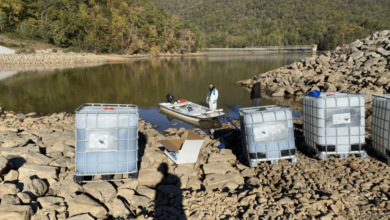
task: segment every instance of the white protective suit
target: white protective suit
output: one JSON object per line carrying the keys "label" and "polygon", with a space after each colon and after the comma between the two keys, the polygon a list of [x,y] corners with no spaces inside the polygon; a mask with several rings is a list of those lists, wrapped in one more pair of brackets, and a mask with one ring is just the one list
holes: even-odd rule
{"label": "white protective suit", "polygon": [[212,110],[217,110],[217,101],[214,105],[214,100],[216,101],[218,98],[218,90],[214,87],[213,91],[211,93],[209,98],[209,94],[206,99],[210,102],[207,103],[209,104],[209,108]]}

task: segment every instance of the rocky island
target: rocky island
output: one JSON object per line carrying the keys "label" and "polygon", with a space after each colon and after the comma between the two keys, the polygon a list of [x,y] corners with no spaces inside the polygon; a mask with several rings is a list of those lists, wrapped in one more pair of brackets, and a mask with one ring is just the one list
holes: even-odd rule
{"label": "rocky island", "polygon": [[[390,30],[386,30],[376,33],[362,40],[357,40],[351,44],[338,47],[333,51],[328,51],[319,56],[315,54],[313,56],[280,68],[259,75],[259,80],[264,90],[272,97],[280,97],[291,96],[297,101],[302,101],[302,95],[310,91],[316,90],[324,92],[340,92],[361,93],[366,94],[365,98],[367,109],[366,114],[368,119],[367,124],[369,127],[371,118],[369,116],[372,110],[372,95],[377,94],[385,94],[390,92]],[[237,82],[240,85],[251,88],[252,82],[250,79]]]}

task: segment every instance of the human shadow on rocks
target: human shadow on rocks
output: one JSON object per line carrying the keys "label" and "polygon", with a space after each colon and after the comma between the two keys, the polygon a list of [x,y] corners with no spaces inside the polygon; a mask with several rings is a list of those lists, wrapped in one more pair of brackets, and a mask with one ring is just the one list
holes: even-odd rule
{"label": "human shadow on rocks", "polygon": [[168,174],[167,169],[168,171],[168,165],[165,163],[161,163],[158,169],[165,176],[162,180],[157,186],[156,190],[154,211],[153,215],[153,219],[172,219],[185,220],[186,216],[182,205],[183,199],[181,187],[181,182],[179,177],[172,174]]}
{"label": "human shadow on rocks", "polygon": [[138,167],[140,167],[139,165],[140,165],[142,158],[144,155],[147,141],[146,137],[143,133],[139,132],[138,133],[138,161],[137,161],[138,163]]}

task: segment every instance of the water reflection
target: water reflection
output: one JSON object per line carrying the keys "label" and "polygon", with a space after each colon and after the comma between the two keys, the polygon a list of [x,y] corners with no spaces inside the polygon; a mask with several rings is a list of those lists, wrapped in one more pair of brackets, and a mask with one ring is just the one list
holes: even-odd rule
{"label": "water reflection", "polygon": [[[167,93],[172,93],[176,99],[185,99],[206,106],[206,98],[209,83],[214,83],[219,91],[218,108],[223,108],[229,117],[238,118],[238,109],[243,106],[251,106],[251,102],[249,92],[241,87],[235,85],[235,82],[286,65],[310,55],[303,53],[284,53],[255,56],[199,57],[195,58],[174,58],[143,60],[124,64],[110,64],[92,67],[83,67],[71,69],[36,71],[24,71],[0,81],[0,106],[7,110],[26,112],[50,113],[63,111],[72,112],[83,103],[110,103],[137,104],[140,108],[140,117],[165,129],[173,123],[178,123],[178,127],[193,127],[175,119],[170,122],[165,115],[159,113],[158,103],[163,102]],[[271,99],[263,98],[261,105],[275,104]]]}
{"label": "water reflection", "polygon": [[166,116],[166,119],[171,123],[174,121],[172,120],[177,120],[186,124],[188,124],[194,127],[200,128],[208,130],[222,127],[221,121],[216,119],[212,120],[203,120],[195,122],[195,121],[180,119],[168,113],[169,112],[160,111],[159,113]]}
{"label": "water reflection", "polygon": [[276,61],[283,62],[287,60],[293,60],[298,61],[305,58],[313,55],[313,53],[305,52],[299,52],[293,53],[287,52],[289,53],[269,53],[253,55],[230,56],[210,56],[207,58],[211,61],[224,61],[245,60],[266,61]]}
{"label": "water reflection", "polygon": [[0,80],[2,80],[12,76],[13,75],[17,73],[17,71],[1,71],[0,74]]}

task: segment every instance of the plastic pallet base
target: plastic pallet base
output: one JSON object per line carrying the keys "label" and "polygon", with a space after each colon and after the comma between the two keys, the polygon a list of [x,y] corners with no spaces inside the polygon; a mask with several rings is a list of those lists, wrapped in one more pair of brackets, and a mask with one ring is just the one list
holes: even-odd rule
{"label": "plastic pallet base", "polygon": [[297,163],[298,161],[298,157],[296,156],[288,158],[280,158],[271,160],[261,159],[256,160],[254,159],[250,159],[248,160],[250,167],[258,167],[258,163],[260,162],[264,162],[268,161],[272,163],[270,164],[278,164],[279,162],[279,160],[291,160],[291,163]]}
{"label": "plastic pallet base", "polygon": [[[138,179],[138,172],[134,173],[130,173],[128,174],[128,178],[114,179],[113,180],[113,176],[116,174],[106,175],[84,175],[82,176],[78,175],[74,175],[74,181],[75,183],[88,182],[92,182],[109,181],[117,181],[133,179]],[[94,179],[92,178],[96,176],[101,176],[101,179],[99,180],[85,180],[85,177],[93,177],[90,179]],[[127,174],[122,174],[125,175]]]}
{"label": "plastic pallet base", "polygon": [[368,149],[368,150],[373,151],[376,155],[377,156],[385,160],[386,164],[389,165],[390,165],[390,157],[389,157],[385,155],[384,155],[373,147],[372,146],[371,144],[367,145]]}
{"label": "plastic pallet base", "polygon": [[344,153],[339,153],[335,152],[333,153],[319,152],[306,144],[307,143],[303,143],[302,146],[304,148],[313,154],[317,158],[321,160],[330,159],[326,157],[328,156],[326,155],[340,155],[339,159],[347,159],[348,157],[348,155],[355,154],[359,154],[361,155],[360,158],[364,158],[367,157],[367,152],[364,150],[360,152]]}

